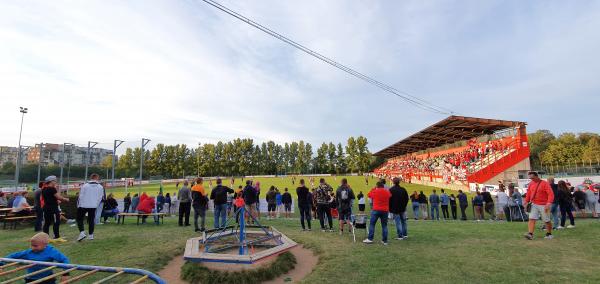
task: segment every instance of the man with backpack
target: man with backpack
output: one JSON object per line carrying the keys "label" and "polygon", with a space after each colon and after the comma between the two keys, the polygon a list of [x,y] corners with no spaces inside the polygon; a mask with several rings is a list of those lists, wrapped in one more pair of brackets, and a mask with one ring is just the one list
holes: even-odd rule
{"label": "man with backpack", "polygon": [[[203,186],[203,178],[197,178],[196,183],[191,189],[192,202],[192,206],[194,210],[194,220],[195,232],[203,232],[205,229],[205,223],[206,213],[208,202],[207,195]],[[198,222],[198,218],[201,218],[201,225],[199,229]]]}
{"label": "man with backpack", "polygon": [[389,202],[389,212],[393,214],[394,221],[396,226],[397,236],[396,240],[402,240],[408,237],[407,232],[406,212],[406,208],[408,203],[409,197],[406,189],[400,186],[400,179],[396,177],[393,180],[393,186],[389,189],[391,196]]}
{"label": "man with backpack", "polygon": [[322,232],[326,231],[324,220],[325,216],[327,216],[329,228],[329,232],[333,232],[333,225],[332,216],[329,203],[331,199],[331,194],[333,190],[331,186],[325,182],[325,178],[321,178],[320,183],[315,193],[316,197],[317,207],[317,213],[320,223]]}
{"label": "man with backpack", "polygon": [[342,178],[340,187],[336,191],[336,197],[338,205],[338,214],[340,231],[340,235],[343,234],[344,228],[344,223],[348,224],[349,230],[351,232],[352,225],[351,223],[352,205],[355,198],[354,194],[348,183],[346,178]]}

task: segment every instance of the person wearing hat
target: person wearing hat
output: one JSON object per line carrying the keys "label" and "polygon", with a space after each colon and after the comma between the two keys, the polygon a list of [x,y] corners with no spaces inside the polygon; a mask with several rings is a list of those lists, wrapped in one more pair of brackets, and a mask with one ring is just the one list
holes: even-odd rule
{"label": "person wearing hat", "polygon": [[66,242],[65,239],[60,237],[60,223],[61,217],[59,207],[59,202],[67,202],[70,200],[68,198],[61,196],[57,189],[57,180],[56,176],[51,175],[53,176],[49,176],[45,179],[46,185],[42,191],[43,207],[44,219],[43,232],[49,235],[49,229],[52,224],[53,226],[53,230],[54,238],[51,242]]}

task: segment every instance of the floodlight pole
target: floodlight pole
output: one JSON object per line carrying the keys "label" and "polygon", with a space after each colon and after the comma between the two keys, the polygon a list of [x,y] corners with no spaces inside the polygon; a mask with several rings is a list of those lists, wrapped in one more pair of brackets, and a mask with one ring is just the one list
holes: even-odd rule
{"label": "floodlight pole", "polygon": [[17,190],[18,186],[20,172],[21,154],[21,145],[22,131],[23,127],[24,115],[28,112],[28,108],[20,107],[20,113],[22,113],[22,117],[20,127],[20,131],[19,135],[17,157],[15,173],[15,191]]}
{"label": "floodlight pole", "polygon": [[143,176],[143,163],[145,154],[144,151],[144,147],[151,141],[150,139],[142,138],[140,156],[140,172],[139,176],[140,184],[139,189],[141,189],[141,187]]}
{"label": "floodlight pole", "polygon": [[117,148],[125,141],[118,140],[114,140],[113,154],[112,159],[112,173],[111,178],[112,182],[111,186],[114,187],[115,179],[115,172],[116,156],[116,152]]}
{"label": "floodlight pole", "polygon": [[39,146],[39,156],[38,163],[37,180],[37,185],[39,188],[39,185],[41,177],[41,165],[43,157],[43,147],[44,143],[40,143]]}
{"label": "floodlight pole", "polygon": [[88,170],[90,157],[90,153],[91,149],[95,147],[98,143],[99,142],[96,142],[88,141],[88,144],[86,153],[85,168],[85,172],[84,179],[87,183],[88,177]]}
{"label": "floodlight pole", "polygon": [[197,177],[200,177],[200,163],[199,165],[200,159],[200,151],[201,143],[198,143],[198,147],[196,151],[197,161]]}
{"label": "floodlight pole", "polygon": [[[62,152],[61,162],[60,173],[59,185],[59,189],[62,184],[63,180],[63,174],[65,159],[66,146],[72,147],[74,145],[70,143],[63,143]],[[68,189],[68,186],[67,187]]]}

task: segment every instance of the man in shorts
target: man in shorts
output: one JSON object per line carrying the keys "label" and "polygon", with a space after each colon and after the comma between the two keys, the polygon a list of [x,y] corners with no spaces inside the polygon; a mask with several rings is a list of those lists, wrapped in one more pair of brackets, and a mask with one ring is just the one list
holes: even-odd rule
{"label": "man in shorts", "polygon": [[351,210],[353,202],[355,198],[354,194],[348,183],[346,178],[342,178],[340,187],[336,191],[336,197],[338,205],[339,223],[340,231],[340,235],[343,234],[344,228],[344,223],[348,224],[349,230],[347,231],[351,232],[351,216],[352,212]]}
{"label": "man in shorts", "polygon": [[550,210],[554,199],[554,195],[550,184],[546,181],[540,179],[537,172],[532,171],[528,174],[531,181],[529,184],[527,194],[525,200],[525,204],[529,204],[531,201],[531,211],[529,212],[528,233],[524,235],[526,239],[532,240],[537,219],[541,219],[545,223],[546,229],[546,234],[545,239],[552,239],[552,224],[550,220]]}
{"label": "man in shorts", "polygon": [[288,188],[285,188],[284,192],[282,195],[282,202],[284,206],[285,216],[285,218],[290,218],[291,216],[292,199],[291,195],[288,191]]}

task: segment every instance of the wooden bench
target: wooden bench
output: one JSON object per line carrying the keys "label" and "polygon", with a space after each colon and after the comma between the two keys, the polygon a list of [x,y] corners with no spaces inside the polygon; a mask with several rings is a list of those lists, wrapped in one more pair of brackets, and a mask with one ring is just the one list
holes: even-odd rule
{"label": "wooden bench", "polygon": [[27,215],[25,216],[8,216],[1,219],[1,220],[3,223],[3,229],[6,229],[8,223],[10,222],[11,224],[11,229],[16,229],[17,225],[19,222],[20,221],[31,220],[35,220],[37,217],[34,215]]}
{"label": "wooden bench", "polygon": [[147,217],[152,216],[152,217],[156,216],[161,219],[160,220],[159,224],[160,223],[164,224],[164,219],[165,213],[118,213],[117,215],[118,217],[117,224],[124,224],[124,222],[125,218],[129,216],[133,216],[137,217],[137,225],[141,224],[140,223],[140,219],[142,219],[142,217]]}

